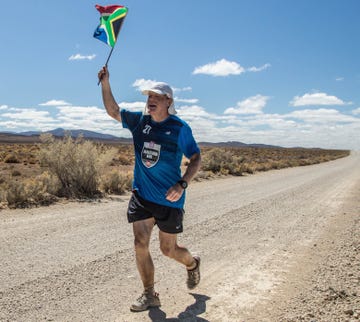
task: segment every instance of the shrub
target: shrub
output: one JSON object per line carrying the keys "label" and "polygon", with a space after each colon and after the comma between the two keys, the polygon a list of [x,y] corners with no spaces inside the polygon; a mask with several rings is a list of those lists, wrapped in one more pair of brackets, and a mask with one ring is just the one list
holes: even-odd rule
{"label": "shrub", "polygon": [[46,172],[34,178],[30,178],[20,181],[16,180],[12,180],[3,185],[0,189],[0,203],[5,204],[10,208],[24,208],[29,206],[40,205],[48,205],[52,203],[57,200],[55,193],[58,188],[56,188],[57,185],[55,181],[48,176],[50,175]]}
{"label": "shrub", "polygon": [[5,156],[4,161],[6,163],[20,163],[20,162],[17,156],[13,154],[9,154]]}
{"label": "shrub", "polygon": [[123,173],[116,170],[114,170],[109,173],[103,176],[101,186],[103,191],[110,194],[122,194],[125,192],[130,190],[132,185],[132,174],[131,172]]}
{"label": "shrub", "polygon": [[11,175],[14,177],[19,176],[21,176],[21,172],[17,170],[13,170],[15,171],[12,171]]}
{"label": "shrub", "polygon": [[6,184],[6,190],[5,199],[9,207],[14,208],[20,207],[24,207],[28,202],[29,196],[26,192],[25,186],[23,182],[21,182],[13,180]]}
{"label": "shrub", "polygon": [[57,178],[60,184],[59,196],[71,198],[93,197],[99,193],[99,188],[100,176],[102,172],[110,163],[114,155],[114,149],[106,149],[101,145],[96,145],[94,142],[86,141],[81,137],[73,140],[69,135],[60,140],[55,139],[52,135],[46,134],[41,136],[42,145],[40,147],[39,155],[40,163],[48,167],[49,172]]}
{"label": "shrub", "polygon": [[202,163],[201,170],[205,171],[209,171],[215,174],[228,175],[228,174],[235,175],[241,175],[244,171],[243,164],[244,158],[240,156],[234,155],[233,151],[229,150],[226,150],[218,148],[214,148],[206,153],[202,158]]}
{"label": "shrub", "polygon": [[4,176],[0,175],[0,185],[6,182],[6,180]]}

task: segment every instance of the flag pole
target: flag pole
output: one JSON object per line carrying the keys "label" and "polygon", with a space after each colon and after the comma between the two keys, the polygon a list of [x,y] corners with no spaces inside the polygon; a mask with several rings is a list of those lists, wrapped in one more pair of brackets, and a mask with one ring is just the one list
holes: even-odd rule
{"label": "flag pole", "polygon": [[[113,47],[112,48],[110,52],[106,61],[105,66],[106,68],[108,65],[108,63],[113,51],[115,46]],[[97,85],[99,86],[99,85],[101,81],[101,80],[100,78]]]}
{"label": "flag pole", "polygon": [[112,48],[109,54],[105,64],[106,68],[108,65],[108,63],[113,51],[115,46],[113,47]]}

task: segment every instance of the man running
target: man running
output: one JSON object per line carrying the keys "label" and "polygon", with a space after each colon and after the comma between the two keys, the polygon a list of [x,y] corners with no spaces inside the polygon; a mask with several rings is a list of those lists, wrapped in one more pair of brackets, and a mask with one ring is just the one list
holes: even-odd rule
{"label": "man running", "polygon": [[[159,297],[154,288],[154,267],[149,248],[150,239],[154,225],[158,225],[160,248],[163,254],[177,261],[185,266],[187,270],[187,285],[189,289],[195,288],[200,281],[200,258],[191,254],[187,248],[177,245],[177,234],[183,231],[183,223],[185,195],[185,190],[199,169],[201,160],[200,150],[193,137],[191,129],[188,124],[175,115],[176,111],[174,107],[173,92],[170,86],[165,83],[158,83],[141,93],[148,96],[144,112],[131,112],[120,108],[114,99],[110,85],[108,68],[105,66],[97,73],[102,86],[102,96],[105,109],[109,115],[131,131],[133,138],[135,153],[135,161],[133,187],[133,193],[128,206],[127,219],[133,226],[136,261],[137,267],[143,284],[144,290],[142,294],[129,308],[133,311],[143,311],[151,307],[157,307],[161,306]],[[185,173],[181,175],[181,162],[184,154],[189,160]]]}

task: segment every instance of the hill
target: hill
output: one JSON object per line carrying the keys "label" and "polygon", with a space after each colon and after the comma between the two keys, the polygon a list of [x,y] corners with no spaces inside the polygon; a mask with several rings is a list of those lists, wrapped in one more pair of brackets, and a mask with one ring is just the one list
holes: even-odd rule
{"label": "hill", "polygon": [[[121,143],[125,144],[132,143],[132,138],[125,138],[107,134],[81,129],[73,130],[68,130],[61,128],[56,129],[44,132],[38,131],[29,131],[17,133],[9,132],[0,132],[0,143],[23,143],[40,142],[40,135],[44,133],[49,133],[57,137],[63,137],[69,133],[73,138],[77,138],[81,135],[86,139],[108,143]],[[208,142],[204,141],[199,143],[199,145],[205,147],[242,147],[265,148],[283,148],[279,146],[255,143],[248,144],[241,142],[237,141],[217,142]]]}
{"label": "hill", "polygon": [[82,135],[85,139],[103,142],[106,143],[131,143],[133,139],[129,138],[116,137],[112,135],[100,133],[92,131],[80,129],[76,130],[67,130],[62,128],[58,128],[53,130],[43,132],[39,131],[29,131],[17,133],[7,132],[0,132],[0,143],[33,143],[40,142],[40,135],[48,133],[60,138],[66,135],[70,135],[71,137],[76,138]]}

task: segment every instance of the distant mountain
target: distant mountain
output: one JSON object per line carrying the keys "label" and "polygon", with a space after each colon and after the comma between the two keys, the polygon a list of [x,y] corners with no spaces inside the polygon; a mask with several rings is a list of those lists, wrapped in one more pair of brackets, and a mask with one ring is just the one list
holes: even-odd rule
{"label": "distant mountain", "polygon": [[[10,141],[8,142],[25,141],[29,142],[32,141],[39,141],[39,136],[45,133],[49,133],[57,137],[63,137],[69,134],[75,139],[81,135],[86,139],[92,140],[96,140],[108,142],[121,143],[131,143],[133,139],[129,138],[122,138],[114,136],[115,135],[104,134],[92,131],[80,129],[76,130],[68,130],[61,128],[56,129],[44,132],[38,131],[29,131],[17,133],[5,132],[0,132],[0,142]],[[199,142],[199,146],[218,147],[244,147],[267,148],[282,148],[278,146],[262,144],[247,144],[242,142],[236,141],[229,141],[225,142],[219,142],[215,143],[211,142]],[[9,136],[14,136],[10,139]]]}
{"label": "distant mountain", "polygon": [[132,143],[132,138],[127,138],[117,137],[113,135],[105,134],[81,129],[77,130],[69,130],[58,128],[53,130],[44,132],[38,131],[29,131],[17,133],[13,132],[0,132],[0,142],[10,142],[18,143],[25,142],[40,142],[40,135],[42,134],[49,133],[56,137],[64,137],[65,135],[69,135],[74,138],[78,138],[81,134],[85,139],[97,141],[101,141],[105,143],[123,143],[125,144]]}
{"label": "distant mountain", "polygon": [[215,143],[211,142],[199,142],[199,145],[203,146],[216,147],[246,147],[265,148],[281,148],[280,146],[261,144],[251,143],[253,144],[247,144],[242,142],[236,141],[228,141],[226,142],[219,142]]}
{"label": "distant mountain", "polygon": [[31,131],[16,133],[18,134],[28,136],[37,136],[45,133],[49,133],[57,137],[62,137],[70,133],[71,137],[78,137],[81,135],[85,138],[93,139],[110,140],[115,140],[120,138],[113,135],[105,134],[104,134],[92,131],[80,129],[78,130],[66,130],[62,128],[58,128],[53,130],[44,132],[38,131]]}

